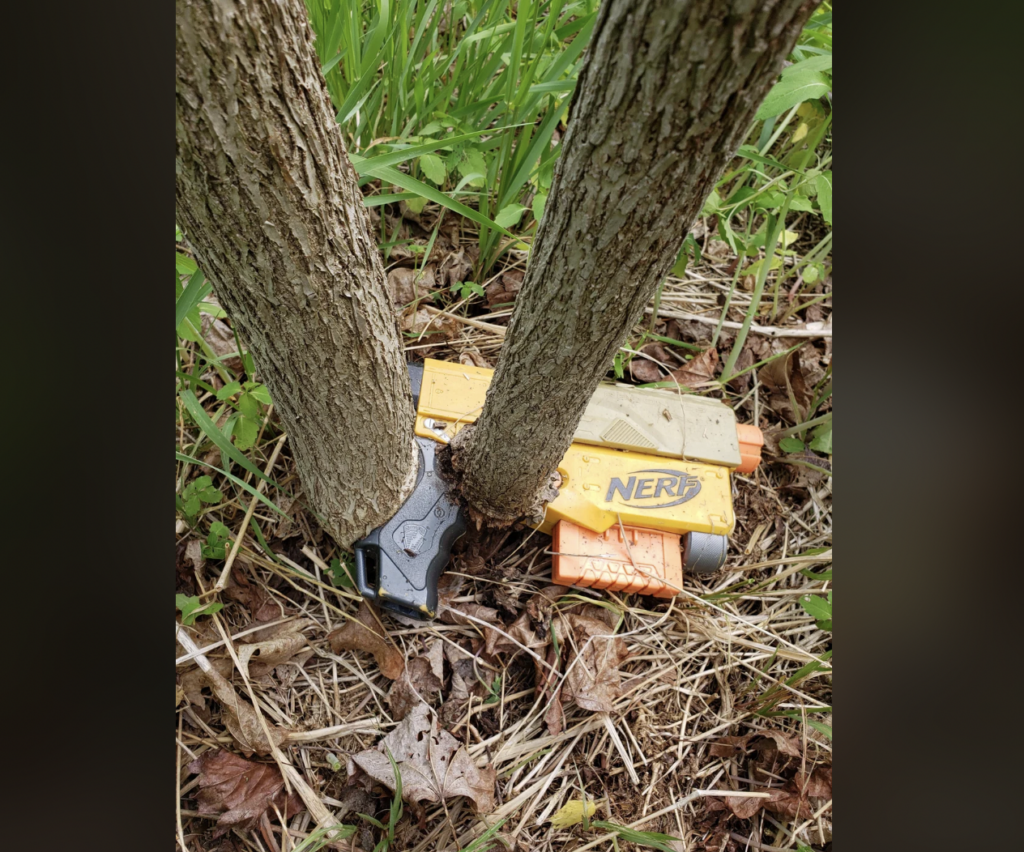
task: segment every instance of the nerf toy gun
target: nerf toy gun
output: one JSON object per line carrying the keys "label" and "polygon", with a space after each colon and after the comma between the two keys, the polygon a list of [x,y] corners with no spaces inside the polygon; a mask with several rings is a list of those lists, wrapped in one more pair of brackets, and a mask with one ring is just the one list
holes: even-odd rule
{"label": "nerf toy gun", "polygon": [[[737,424],[733,410],[717,400],[621,385],[601,385],[592,398],[558,469],[562,480],[558,498],[547,505],[543,522],[535,528],[552,536],[552,582],[672,598],[681,589],[683,571],[714,572],[725,562],[729,535],[734,529],[730,472],[752,472],[759,464],[763,438],[758,427]],[[464,516],[434,468],[434,451],[481,414],[492,370],[426,359],[423,366],[409,365],[417,414],[415,429],[420,456],[416,488],[393,518],[354,545],[357,585],[364,596],[398,613],[422,619],[433,618],[437,607],[437,580],[449,560],[451,544],[465,531]]]}

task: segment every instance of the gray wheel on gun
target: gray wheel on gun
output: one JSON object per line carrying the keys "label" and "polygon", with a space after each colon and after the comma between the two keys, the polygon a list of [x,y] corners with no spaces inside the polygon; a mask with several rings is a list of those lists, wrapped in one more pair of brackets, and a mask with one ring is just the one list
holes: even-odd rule
{"label": "gray wheel on gun", "polygon": [[691,571],[697,573],[712,573],[722,567],[726,559],[728,544],[727,536],[710,534],[698,532],[689,532],[684,537],[682,558],[684,571]]}

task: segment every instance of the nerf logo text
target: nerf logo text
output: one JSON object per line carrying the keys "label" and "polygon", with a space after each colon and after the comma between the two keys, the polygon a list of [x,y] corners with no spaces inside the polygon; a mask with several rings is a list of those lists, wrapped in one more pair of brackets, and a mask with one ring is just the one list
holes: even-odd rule
{"label": "nerf logo text", "polygon": [[619,477],[613,477],[610,482],[605,501],[610,503],[617,498],[626,506],[651,509],[667,508],[685,503],[693,498],[699,493],[701,486],[699,479],[695,476],[682,471],[669,469],[649,469],[632,472],[625,483]]}

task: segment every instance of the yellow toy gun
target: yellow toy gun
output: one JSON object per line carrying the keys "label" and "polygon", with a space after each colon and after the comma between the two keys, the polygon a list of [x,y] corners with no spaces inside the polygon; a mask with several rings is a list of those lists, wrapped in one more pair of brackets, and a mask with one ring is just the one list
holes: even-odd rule
{"label": "yellow toy gun", "polygon": [[[562,480],[558,498],[549,503],[539,529],[553,538],[552,576],[555,583],[671,597],[681,589],[683,571],[711,572],[722,566],[735,520],[732,508],[730,471],[751,472],[758,466],[763,439],[759,428],[737,424],[732,409],[716,400],[624,385],[601,385],[597,389],[558,468]],[[355,546],[358,585],[364,595],[406,615],[431,618],[436,610],[436,584],[452,542],[464,529],[462,514],[438,487],[432,464],[424,481],[431,498],[418,497],[419,485],[394,518]],[[447,444],[459,429],[479,417],[493,370],[426,359],[421,372],[410,364],[417,414],[415,431],[423,449],[429,440]],[[418,541],[444,542],[441,553],[436,546],[400,547],[411,535]]]}

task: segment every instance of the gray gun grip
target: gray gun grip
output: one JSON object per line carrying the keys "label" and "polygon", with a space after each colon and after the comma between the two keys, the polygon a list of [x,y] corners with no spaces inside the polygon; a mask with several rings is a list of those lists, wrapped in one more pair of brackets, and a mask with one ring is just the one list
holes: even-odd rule
{"label": "gray gun grip", "polygon": [[438,606],[437,587],[439,578],[450,558],[451,546],[466,530],[462,509],[449,497],[447,486],[435,469],[436,442],[418,437],[419,461],[415,488],[396,514],[385,524],[354,544],[357,587],[363,596],[396,613],[423,620],[434,618]]}

